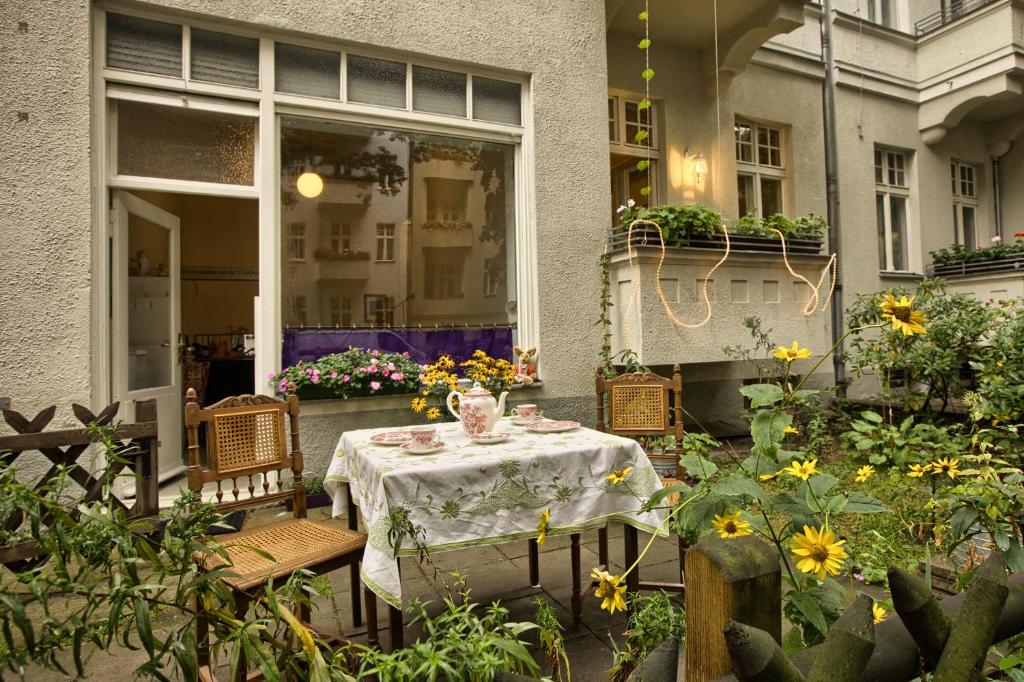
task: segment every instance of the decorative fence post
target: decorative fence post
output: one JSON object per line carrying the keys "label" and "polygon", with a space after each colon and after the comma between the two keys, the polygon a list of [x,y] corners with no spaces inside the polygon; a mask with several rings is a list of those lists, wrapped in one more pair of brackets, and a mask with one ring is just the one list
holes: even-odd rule
{"label": "decorative fence post", "polygon": [[705,537],[687,551],[685,564],[686,586],[686,628],[687,634],[686,657],[686,678],[688,682],[707,682],[730,672],[732,668],[723,632],[730,621],[755,627],[768,633],[777,642],[781,641],[781,573],[777,551],[770,545],[754,535],[730,539]]}

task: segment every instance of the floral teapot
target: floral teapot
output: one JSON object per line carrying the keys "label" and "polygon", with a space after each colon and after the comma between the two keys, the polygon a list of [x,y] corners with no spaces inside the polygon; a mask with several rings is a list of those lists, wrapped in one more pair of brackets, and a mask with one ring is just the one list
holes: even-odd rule
{"label": "floral teapot", "polygon": [[[465,432],[471,436],[484,432],[493,430],[494,424],[504,415],[504,407],[508,392],[502,392],[497,402],[490,391],[475,382],[472,389],[463,394],[453,390],[447,397],[447,406],[452,415],[459,419]],[[453,401],[456,397],[459,402],[459,412],[454,408]]]}

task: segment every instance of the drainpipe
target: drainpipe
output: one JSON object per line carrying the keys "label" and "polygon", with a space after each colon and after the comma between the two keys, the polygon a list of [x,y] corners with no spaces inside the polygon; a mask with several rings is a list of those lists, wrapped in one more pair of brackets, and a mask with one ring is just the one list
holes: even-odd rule
{"label": "drainpipe", "polygon": [[[840,255],[840,193],[838,179],[838,150],[835,93],[835,66],[832,37],[832,13],[831,0],[823,0],[820,24],[820,33],[822,56],[825,68],[825,77],[822,88],[823,114],[823,125],[825,144],[827,215],[829,225],[828,242],[830,253]],[[830,305],[832,341],[836,345],[844,332],[843,304],[842,257],[836,259],[836,284]],[[833,367],[837,396],[845,397],[847,380],[845,364],[841,358],[843,349],[840,345],[833,356]]]}
{"label": "drainpipe", "polygon": [[1008,153],[1012,145],[1012,142],[1001,146],[991,153],[993,176],[994,206],[996,230],[996,234],[1001,238],[1005,237],[1004,232],[1003,209],[1001,197],[1001,166],[1000,159]]}

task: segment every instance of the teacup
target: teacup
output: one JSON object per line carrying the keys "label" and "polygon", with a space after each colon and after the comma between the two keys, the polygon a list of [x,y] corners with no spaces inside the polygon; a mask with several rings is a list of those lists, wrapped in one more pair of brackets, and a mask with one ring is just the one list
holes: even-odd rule
{"label": "teacup", "polygon": [[537,405],[533,404],[523,404],[513,408],[512,411],[517,418],[521,420],[532,420],[537,418]]}
{"label": "teacup", "polygon": [[427,449],[433,446],[436,441],[436,427],[428,425],[411,427],[409,431],[411,435],[413,447],[419,449]]}

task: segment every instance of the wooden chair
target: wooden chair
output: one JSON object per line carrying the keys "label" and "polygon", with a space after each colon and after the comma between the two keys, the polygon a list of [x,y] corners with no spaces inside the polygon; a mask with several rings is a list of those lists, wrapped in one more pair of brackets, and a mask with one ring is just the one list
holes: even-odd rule
{"label": "wooden chair", "polygon": [[[344,566],[350,566],[353,622],[357,626],[362,624],[359,566],[367,538],[365,534],[336,525],[306,520],[306,495],[302,477],[303,457],[299,442],[299,403],[292,383],[284,400],[258,395],[245,395],[226,398],[207,408],[199,408],[194,389],[188,388],[184,412],[189,463],[187,472],[189,489],[201,493],[205,483],[216,482],[215,505],[219,511],[226,512],[292,499],[295,518],[219,537],[219,543],[227,549],[236,577],[224,579],[234,589],[237,617],[243,620],[250,603],[259,596],[260,589],[269,580],[287,579],[295,570],[306,569],[320,575]],[[200,617],[197,622],[200,667],[210,666],[208,623]],[[371,644],[376,644],[376,596],[367,589],[366,596],[368,626]],[[205,426],[206,466],[200,463],[199,430]],[[286,468],[292,471],[292,486],[286,489],[281,478]],[[224,563],[221,557],[203,558],[208,569]],[[255,547],[274,557],[272,562],[248,548]],[[285,414],[289,420],[290,451],[286,443]],[[243,657],[238,679],[246,679],[245,662]],[[309,621],[308,608],[299,612],[300,620]],[[231,491],[224,491],[224,481],[231,479]],[[277,472],[273,485],[267,474]]]}
{"label": "wooden chair", "polygon": [[[649,372],[627,373],[608,379],[599,367],[596,374],[597,418],[597,430],[639,440],[652,462],[665,461],[673,463],[674,469],[673,476],[662,476],[662,485],[669,486],[683,479],[683,469],[679,460],[678,445],[683,439],[682,410],[682,382],[680,366],[675,364],[671,380]],[[641,589],[660,589],[683,592],[683,583],[657,583],[640,581],[638,567],[626,578],[629,591]],[[632,564],[638,553],[637,529],[624,523],[626,564]],[[654,438],[674,435],[677,448],[663,454],[650,452]],[[608,540],[607,526],[599,530],[599,561],[608,567]],[[679,537],[679,569],[682,574],[685,544]],[[606,422],[606,401],[608,418]]]}

